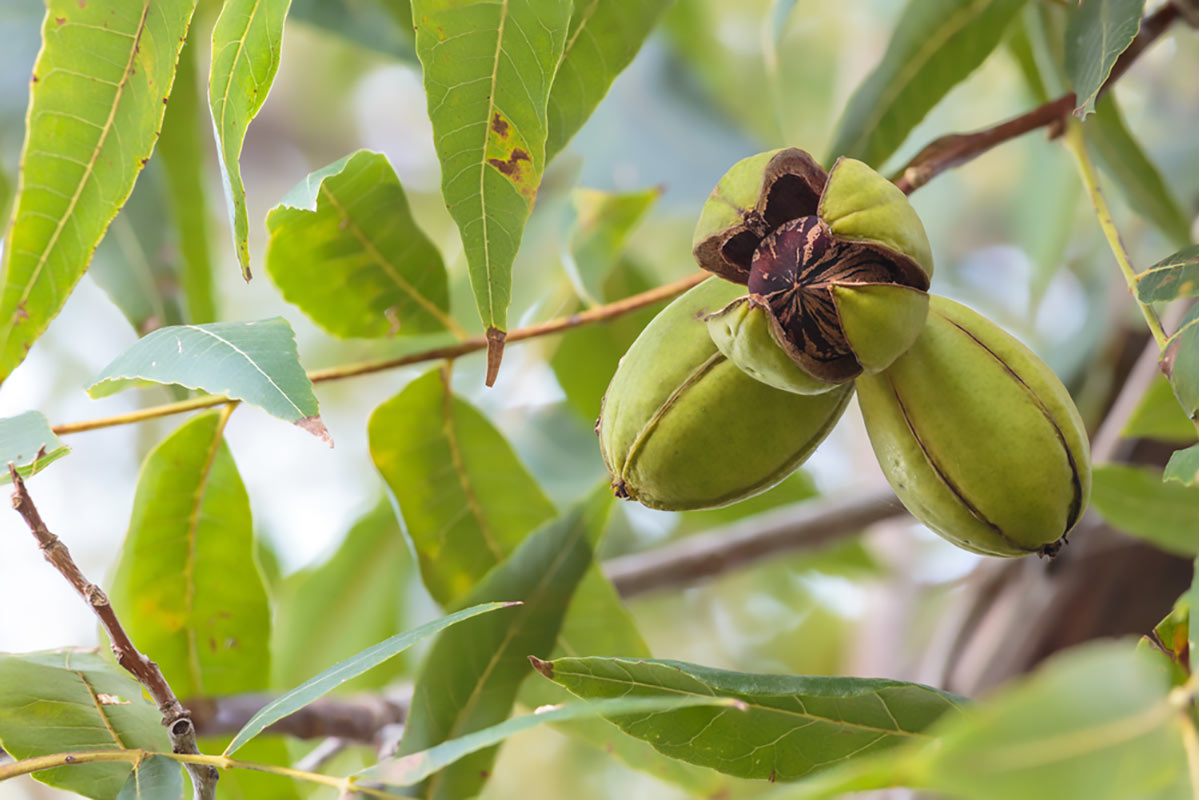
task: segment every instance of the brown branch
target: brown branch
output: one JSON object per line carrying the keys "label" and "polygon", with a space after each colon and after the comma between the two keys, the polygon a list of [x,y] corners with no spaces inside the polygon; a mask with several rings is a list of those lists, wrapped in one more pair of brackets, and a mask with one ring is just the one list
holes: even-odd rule
{"label": "brown branch", "polygon": [[[47,528],[14,465],[10,461],[9,470],[14,488],[12,496],[13,507],[23,518],[37,540],[46,560],[60,572],[89,605],[108,634],[113,652],[119,664],[142,684],[158,706],[175,753],[199,754],[196,742],[196,731],[187,709],[180,704],[157,665],[136,648],[122,625],[104,592],[86,578],[73,560],[66,545]],[[219,775],[216,768],[208,765],[187,764],[193,783],[195,800],[212,800]]]}
{"label": "brown branch", "polygon": [[[910,194],[946,170],[959,166],[1001,144],[1036,129],[1058,123],[1075,108],[1075,95],[1069,93],[1013,118],[988,128],[971,133],[946,135],[935,140],[925,147],[893,178],[893,182],[906,194]],[[1117,60],[1101,90],[1100,95],[1114,84],[1140,56],[1179,16],[1178,8],[1168,3],[1143,19],[1139,33]]]}
{"label": "brown branch", "polygon": [[[377,695],[363,695],[349,698],[321,698],[269,726],[265,733],[289,735],[303,739],[334,738],[372,745],[377,735],[385,726],[404,723],[408,703],[401,698],[393,699]],[[239,731],[262,708],[276,698],[263,692],[218,697],[188,699],[187,704],[192,710],[192,719],[199,734],[203,736],[231,735]]]}
{"label": "brown branch", "polygon": [[[680,280],[604,305],[595,307],[572,315],[508,332],[506,342],[511,343],[560,333],[577,327],[613,319],[679,295],[709,277],[710,273],[700,271]],[[337,380],[384,371],[425,362],[453,359],[488,348],[488,336],[480,336],[449,345],[394,358],[333,367],[309,372],[308,377],[314,383]],[[54,433],[62,435],[140,422],[149,419],[211,407],[232,402],[229,398],[222,396],[207,396],[147,408],[124,414],[53,426]]]}
{"label": "brown branch", "polygon": [[651,591],[695,582],[785,551],[821,546],[850,536],[877,522],[908,514],[891,490],[886,488],[812,502],[763,514],[729,526],[700,534],[647,552],[615,558],[604,563],[604,571],[623,598]]}

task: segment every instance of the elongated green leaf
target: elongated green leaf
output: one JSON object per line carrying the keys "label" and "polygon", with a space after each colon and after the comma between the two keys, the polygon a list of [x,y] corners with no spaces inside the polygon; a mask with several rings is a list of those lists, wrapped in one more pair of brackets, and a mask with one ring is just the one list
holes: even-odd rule
{"label": "elongated green leaf", "polygon": [[1127,127],[1113,94],[1109,93],[1096,106],[1094,118],[1083,130],[1086,141],[1090,144],[1102,169],[1111,176],[1130,207],[1157,227],[1178,247],[1190,243],[1189,222],[1159,171]]}
{"label": "elongated green leaf", "polygon": [[273,723],[306,706],[348,680],[367,671],[409,648],[414,644],[459,622],[484,613],[508,607],[511,603],[493,602],[473,606],[387,639],[360,652],[313,677],[298,687],[277,697],[257,712],[238,732],[224,751],[224,755],[230,755]]}
{"label": "elongated green leaf", "polygon": [[980,65],[1001,40],[1007,26],[1023,5],[1025,0],[910,0],[902,13],[881,62],[855,91],[838,126],[831,155],[856,157],[878,168],[899,147],[913,128],[948,92]]}
{"label": "elongated green leaf", "polygon": [[460,231],[476,301],[490,340],[488,382],[493,383],[498,367],[511,291],[511,269],[544,170],[547,129],[546,107],[555,70],[562,54],[571,12],[571,0],[508,0],[477,2],[454,0],[414,0],[413,7],[417,52],[422,65],[435,146],[441,164],[443,196]]}
{"label": "elongated green leaf", "polygon": [[1169,377],[1174,393],[1185,413],[1192,419],[1199,419],[1199,305],[1195,305],[1188,311],[1166,349],[1164,359],[1169,365]]}
{"label": "elongated green leaf", "polygon": [[0,478],[0,486],[12,481],[7,466],[12,463],[23,478],[28,478],[70,452],[70,448],[63,443],[51,429],[44,415],[36,411],[28,411],[14,417],[0,419]]}
{"label": "elongated green leaf", "polygon": [[729,672],[681,662],[590,657],[558,659],[538,666],[545,675],[582,698],[654,695],[698,695],[732,697],[746,704],[745,717],[728,709],[688,709],[614,720],[626,733],[646,740],[663,753],[741,777],[790,781],[846,760],[925,738],[923,732],[941,715],[959,705],[961,699],[926,686],[880,679],[763,675]]}
{"label": "elongated green leaf", "polygon": [[434,598],[445,606],[459,602],[486,573],[513,551],[531,530],[556,516],[554,507],[517,458],[510,445],[479,411],[452,395],[444,372],[436,369],[419,378],[373,412],[367,426],[372,459],[392,491],[419,560],[423,581]]}
{"label": "elongated green leaf", "polygon": [[294,0],[288,18],[305,22],[385,54],[406,59],[415,59],[411,10],[408,0]]}
{"label": "elongated green leaf", "polygon": [[[1186,595],[1188,607],[1188,642],[1189,664],[1196,665],[1196,656],[1199,655],[1196,651],[1197,643],[1199,643],[1199,559],[1195,560],[1192,583]],[[1197,613],[1189,613],[1192,608]]]}
{"label": "elongated green leaf", "polygon": [[0,383],[11,373],[62,306],[87,267],[92,252],[133,187],[136,175],[151,154],[174,76],[176,58],[186,33],[196,0],[137,0],[116,4],[50,0],[43,28],[43,47],[36,62],[14,215],[4,248],[0,297]]}
{"label": "elongated green leaf", "polygon": [[164,170],[156,158],[141,174],[136,186],[95,252],[89,275],[106,293],[140,336],[156,329],[185,322],[179,295],[179,268],[173,224],[170,218]]}
{"label": "elongated green leaf", "polygon": [[717,706],[736,707],[736,702],[728,698],[698,697],[644,697],[640,698],[614,698],[539,708],[533,713],[513,718],[499,724],[453,739],[419,752],[409,754],[365,770],[357,777],[377,780],[387,785],[400,786],[414,785],[469,755],[502,742],[511,736],[539,725],[575,721],[596,717],[661,711],[693,706]]}
{"label": "elongated green leaf", "polygon": [[385,155],[360,150],[306,177],[266,217],[270,236],[266,257],[267,269],[285,297],[333,335],[345,337],[372,337],[459,329],[448,315],[447,275],[439,253],[411,216],[405,194]]}
{"label": "elongated green leaf", "polygon": [[210,696],[266,689],[269,675],[270,612],[264,583],[253,558],[253,532],[249,503],[245,488],[223,437],[223,414],[216,410],[191,418],[150,452],[142,466],[129,527],[110,593],[112,602],[137,646],[154,656],[178,697]]}
{"label": "elongated green leaf", "polygon": [[[411,587],[418,578],[416,566],[389,502],[383,502],[356,522],[335,554],[322,565],[290,575],[272,593],[275,601],[272,650],[275,688],[292,688],[312,676],[404,628],[404,610]],[[340,691],[378,689],[405,672],[406,658],[399,656],[342,686]],[[321,642],[320,648],[313,647],[312,642]]]}
{"label": "elongated green leaf", "polygon": [[[592,543],[598,539],[611,505],[611,497],[598,493],[532,534],[507,560],[490,572],[467,598],[468,603],[520,599],[525,604],[501,615],[487,616],[458,625],[438,637],[417,680],[399,754],[408,755],[503,721],[509,714],[519,686],[529,673],[527,656],[550,653],[572,595],[592,560]],[[419,791],[421,797],[449,800],[474,796],[481,789],[495,757],[494,747],[465,757],[432,777]]]}
{"label": "elongated green leaf", "polygon": [[548,107],[548,138],[546,142],[546,161],[552,159],[569,141],[588,118],[605,95],[614,79],[631,61],[669,3],[669,0],[574,0],[567,38],[549,96]]}
{"label": "elongated green leaf", "polygon": [[299,363],[293,329],[283,317],[252,322],[172,326],[157,330],[141,339],[107,366],[87,390],[93,398],[104,397],[145,382],[175,384],[247,402],[294,424],[333,444],[321,419],[311,383]]}
{"label": "elongated green leaf", "polygon": [[1143,302],[1167,301],[1179,298],[1199,296],[1199,245],[1191,245],[1151,266],[1137,276],[1137,291],[1139,299]]}
{"label": "elongated green leaf", "polygon": [[1199,487],[1181,486],[1174,482],[1163,482],[1160,475],[1149,470],[1123,465],[1107,464],[1096,467],[1093,474],[1092,502],[1097,511],[1113,526],[1168,551],[1189,556],[1199,555]]}
{"label": "elongated green leaf", "polygon": [[199,90],[196,49],[198,45],[193,41],[185,45],[180,55],[177,78],[160,136],[158,154],[166,173],[170,215],[177,233],[180,262],[179,271],[187,312],[186,321],[195,324],[215,321],[216,313],[209,236],[209,210],[205,168],[208,154],[200,136],[206,125]]}
{"label": "elongated green leaf", "polygon": [[[563,622],[552,658],[582,654],[649,658],[651,654],[615,589],[598,565],[593,564],[579,584]],[[554,725],[557,729],[617,757],[628,766],[684,788],[692,796],[715,797],[726,791],[728,779],[716,771],[667,757],[656,751],[649,743],[627,735],[603,719],[580,719]],[[530,708],[561,704],[572,697],[565,689],[549,681],[529,680],[522,685],[519,697],[520,702]]]}
{"label": "elongated green leaf", "polygon": [[1163,480],[1179,482],[1186,486],[1193,487],[1199,486],[1199,445],[1193,445],[1188,448],[1174,452],[1171,456],[1163,474]]}
{"label": "elongated green leaf", "polygon": [[291,0],[226,0],[213,28],[211,69],[209,79],[209,105],[217,141],[234,244],[244,279],[249,280],[251,276],[248,243],[248,223],[245,193],[239,161],[247,127],[264,103],[278,69],[284,24]]}
{"label": "elongated green leaf", "polygon": [[566,265],[581,298],[592,304],[618,299],[607,294],[604,284],[615,271],[629,235],[637,226],[662,193],[659,187],[636,192],[613,193],[589,189],[576,189],[572,194],[572,205],[576,215],[576,221],[571,234],[569,252],[564,255]]}
{"label": "elongated green leaf", "polygon": [[[122,670],[91,652],[61,651],[20,655],[0,654],[0,747],[17,759],[75,750],[120,749],[145,749],[169,752],[170,744],[159,713],[152,703],[143,698],[143,689]],[[130,764],[115,762],[73,765],[35,773],[34,777],[46,784],[102,800],[113,800],[121,791],[130,772]]]}
{"label": "elongated green leaf", "polygon": [[1121,435],[1126,438],[1141,437],[1181,443],[1193,442],[1197,437],[1195,423],[1184,415],[1165,375],[1158,375],[1152,381],[1122,430]]}
{"label": "elongated green leaf", "polygon": [[183,783],[180,763],[162,756],[150,756],[134,766],[119,794],[117,800],[179,800],[183,790]]}
{"label": "elongated green leaf", "polygon": [[1073,11],[1068,23],[1066,33],[1065,60],[1066,73],[1076,94],[1076,114],[1082,118],[1094,111],[1096,99],[1118,57],[1131,43],[1139,30],[1144,0],[1086,0]]}
{"label": "elongated green leaf", "polygon": [[1185,769],[1186,760],[1176,723],[1177,711],[1167,698],[1168,678],[1145,654],[1136,652],[1129,643],[1104,643],[1077,648],[1048,663],[1030,679],[997,694],[957,718],[936,727],[938,746],[929,749],[920,785],[961,798],[1074,797],[1097,800],[1157,796]]}

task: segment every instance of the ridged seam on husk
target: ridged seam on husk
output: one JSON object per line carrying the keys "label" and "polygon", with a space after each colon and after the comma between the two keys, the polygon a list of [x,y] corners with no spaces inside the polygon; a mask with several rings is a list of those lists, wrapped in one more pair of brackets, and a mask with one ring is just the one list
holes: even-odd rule
{"label": "ridged seam on husk", "polygon": [[618,496],[626,496],[637,500],[637,494],[629,489],[627,478],[633,462],[647,438],[657,426],[659,422],[670,409],[682,397],[686,390],[703,378],[708,372],[726,358],[718,350],[693,370],[684,381],[671,392],[663,402],[645,422],[631,443],[616,481],[612,485]]}
{"label": "ridged seam on husk", "polygon": [[[990,520],[970,502],[956,485],[946,474],[926,446],[912,421],[902,398],[890,375],[885,374],[878,376],[885,379],[907,428],[932,472],[951,494],[955,496],[972,516],[995,533],[1001,539],[1015,550],[1026,553],[1035,552],[1038,548],[1028,548],[1011,539],[999,526]],[[968,548],[979,552],[986,552],[972,545]],[[963,541],[959,538],[959,544]]]}
{"label": "ridged seam on husk", "polygon": [[[1068,511],[1066,524],[1061,535],[1065,536],[1076,524],[1082,513],[1083,491],[1079,467],[1063,430],[1040,397],[1025,380],[1008,365],[1002,358],[970,331],[943,313],[929,309],[964,334],[1014,378],[1033,401],[1051,426],[1061,445],[1070,468],[1071,479],[1074,495]],[[1042,549],[1053,545],[1044,545]]]}

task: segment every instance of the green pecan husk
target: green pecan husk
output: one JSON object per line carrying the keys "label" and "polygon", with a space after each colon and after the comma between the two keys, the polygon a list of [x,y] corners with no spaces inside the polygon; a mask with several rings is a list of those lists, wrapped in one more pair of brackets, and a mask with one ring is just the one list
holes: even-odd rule
{"label": "green pecan husk", "polygon": [[[702,210],[692,249],[699,265],[730,281],[745,284],[750,292],[713,317],[712,335],[721,351],[748,372],[774,386],[798,393],[819,393],[868,372],[883,370],[916,339],[924,323],[933,260],[923,226],[902,192],[867,165],[854,159],[840,158],[828,175],[806,152],[791,148],[758,155],[737,163],[718,184]],[[773,350],[779,349],[787,357],[781,360]]]}
{"label": "green pecan husk", "polygon": [[885,371],[856,380],[860,406],[872,446],[885,475],[901,501],[916,518],[949,541],[974,552],[998,556],[1020,556],[1030,553],[1055,554],[1086,508],[1091,486],[1089,447],[1084,425],[1065,387],[1044,362],[1013,337],[976,312],[945,298],[932,296],[927,324],[914,345]]}
{"label": "green pecan husk", "polygon": [[712,507],[731,503],[770,488],[795,470],[825,437],[840,416],[853,390],[849,384],[819,395],[805,396],[775,389],[748,376],[722,355],[710,338],[703,316],[725,305],[744,289],[730,283],[711,278],[679,297],[653,319],[624,356],[606,392],[597,430],[602,455],[612,478],[614,493],[654,508],[675,510]]}

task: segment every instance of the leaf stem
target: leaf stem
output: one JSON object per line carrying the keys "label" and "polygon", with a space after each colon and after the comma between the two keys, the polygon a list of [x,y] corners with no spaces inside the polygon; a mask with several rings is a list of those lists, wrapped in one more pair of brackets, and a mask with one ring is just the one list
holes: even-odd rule
{"label": "leaf stem", "polygon": [[[701,271],[684,278],[627,298],[567,316],[508,332],[506,342],[512,342],[552,335],[586,325],[610,320],[673,297],[691,288],[711,275]],[[395,358],[342,365],[308,372],[308,377],[313,383],[340,380],[425,362],[452,359],[488,348],[488,338],[480,335],[452,345],[427,350]],[[52,430],[58,435],[62,435],[141,422],[151,419],[234,402],[223,396],[207,396],[151,407],[123,414],[54,426]]]}
{"label": "leaf stem", "polygon": [[223,769],[241,769],[252,770],[322,785],[345,791],[359,793],[390,800],[401,796],[360,783],[351,776],[343,778],[276,765],[243,761],[219,755],[157,752],[141,749],[115,749],[105,750],[68,752],[32,757],[0,765],[0,782],[11,778],[44,770],[88,763],[121,762],[136,764],[146,758],[158,756],[174,760],[188,766],[205,766],[212,770]]}
{"label": "leaf stem", "polygon": [[1156,314],[1151,307],[1136,297],[1137,275],[1117,230],[1109,208],[1102,192],[1095,169],[1087,152],[1080,122],[1070,117],[1066,123],[1064,142],[1073,155],[1083,182],[1089,194],[1100,225],[1127,284],[1129,291],[1141,312],[1159,349],[1164,350],[1169,340]]}

